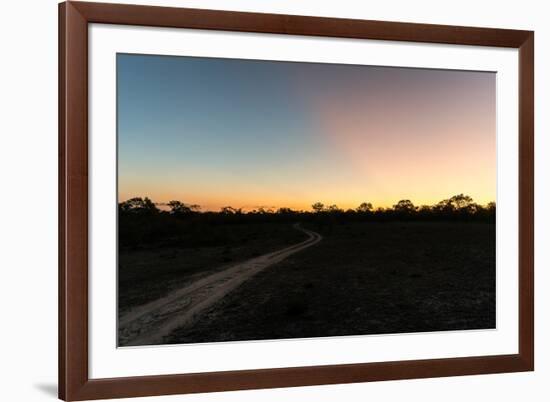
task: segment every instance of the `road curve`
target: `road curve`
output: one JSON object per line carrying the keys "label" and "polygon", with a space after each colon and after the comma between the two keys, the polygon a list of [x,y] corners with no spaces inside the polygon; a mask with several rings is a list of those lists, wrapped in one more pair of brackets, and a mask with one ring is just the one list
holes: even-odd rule
{"label": "road curve", "polygon": [[152,345],[161,343],[164,337],[176,329],[189,324],[203,311],[208,308],[256,274],[264,269],[285,259],[291,255],[316,244],[322,240],[322,236],[315,232],[302,228],[299,224],[294,224],[294,228],[305,233],[309,237],[304,241],[296,244],[243,262],[219,272],[214,273],[175,291],[162,298],[134,309],[119,319],[118,344],[122,346]]}

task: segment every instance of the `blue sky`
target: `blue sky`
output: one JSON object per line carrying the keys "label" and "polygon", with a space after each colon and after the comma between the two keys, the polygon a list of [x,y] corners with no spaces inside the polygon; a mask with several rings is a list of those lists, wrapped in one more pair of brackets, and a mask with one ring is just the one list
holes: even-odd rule
{"label": "blue sky", "polygon": [[316,200],[349,208],[365,200],[385,206],[403,197],[426,204],[457,193],[468,193],[482,202],[493,200],[495,185],[495,74],[487,73],[267,61],[119,54],[117,58],[117,79],[119,182],[119,199],[146,195],[160,203],[176,199],[214,210],[225,205],[248,208],[260,206],[307,208]]}

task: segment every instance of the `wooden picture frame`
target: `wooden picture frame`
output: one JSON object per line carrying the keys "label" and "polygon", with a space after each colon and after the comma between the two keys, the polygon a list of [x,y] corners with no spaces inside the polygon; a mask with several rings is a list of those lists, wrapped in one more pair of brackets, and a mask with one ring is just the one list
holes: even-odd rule
{"label": "wooden picture frame", "polygon": [[[526,31],[312,17],[145,6],[75,2],[59,4],[59,398],[66,400],[80,400],[283,387],[511,372],[534,370],[534,278],[533,274],[534,192],[534,32]],[[101,379],[90,379],[88,372],[88,40],[88,26],[92,23],[234,31],[348,38],[519,48],[519,271],[519,354],[507,355],[302,367]]]}

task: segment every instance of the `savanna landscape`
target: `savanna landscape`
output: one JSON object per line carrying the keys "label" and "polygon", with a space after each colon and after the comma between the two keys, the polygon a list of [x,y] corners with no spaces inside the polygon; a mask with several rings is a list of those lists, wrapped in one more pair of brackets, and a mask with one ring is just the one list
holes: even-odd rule
{"label": "savanna landscape", "polygon": [[[165,306],[154,302],[164,298],[171,310],[151,329],[152,334],[144,338],[139,329],[127,330],[131,325],[123,325],[122,343],[134,344],[135,340],[149,339],[148,343],[185,343],[434,331],[495,328],[495,205],[479,206],[469,196],[457,195],[432,206],[417,207],[407,200],[400,201],[391,208],[374,210],[368,202],[346,211],[316,203],[311,211],[294,211],[289,208],[244,212],[228,207],[218,212],[201,213],[197,208],[173,201],[167,210],[160,210],[150,199],[134,198],[119,205],[121,244],[119,270],[119,318],[121,322],[140,307],[153,304],[152,312],[156,314]],[[218,299],[216,295],[226,282],[213,282],[214,290],[199,289],[183,296],[190,303],[177,307],[168,296],[204,279],[230,270],[234,267],[307,241],[308,235],[303,229],[307,229],[322,236],[318,242],[259,270]],[[198,306],[186,322],[179,322],[180,317]],[[159,327],[167,325],[170,329],[160,335]],[[216,298],[212,304],[199,306],[212,297]]]}
{"label": "savanna landscape", "polygon": [[132,346],[450,331],[487,330],[496,328],[496,75],[492,72],[197,57],[117,54],[117,126],[118,346]]}

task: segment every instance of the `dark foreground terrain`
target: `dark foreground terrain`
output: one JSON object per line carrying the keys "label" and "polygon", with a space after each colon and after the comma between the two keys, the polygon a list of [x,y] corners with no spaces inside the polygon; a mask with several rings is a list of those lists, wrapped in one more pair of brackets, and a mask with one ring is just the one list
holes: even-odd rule
{"label": "dark foreground terrain", "polygon": [[296,230],[288,223],[247,223],[235,225],[202,225],[196,228],[183,227],[184,232],[193,234],[193,243],[187,239],[174,236],[162,242],[151,242],[130,247],[120,247],[119,252],[118,293],[118,311],[119,317],[131,309],[163,297],[172,291],[212,273],[232,266],[238,263],[301,241],[307,236]]}
{"label": "dark foreground terrain", "polygon": [[[495,328],[495,225],[490,223],[455,222],[349,222],[335,225],[320,225],[310,223],[303,226],[322,234],[322,241],[259,273],[201,314],[192,325],[177,329],[164,339],[164,343],[186,343],[396,333]],[[121,286],[121,302],[124,307],[155,298],[162,290],[155,291],[155,283],[166,293],[166,286],[175,287],[190,273],[199,273],[203,267],[225,263],[222,250],[197,250],[185,257],[181,251],[163,251],[162,264],[158,264],[157,255],[147,255],[146,251],[121,256],[121,284],[132,282],[131,290]],[[243,246],[244,255],[236,247],[231,253],[244,260],[253,249],[256,254],[291,241],[293,236],[285,231],[259,241],[256,247]],[[301,234],[296,231],[294,240],[300,241]]]}

